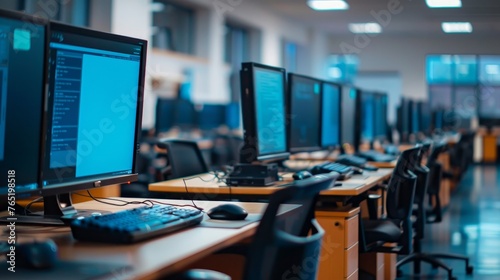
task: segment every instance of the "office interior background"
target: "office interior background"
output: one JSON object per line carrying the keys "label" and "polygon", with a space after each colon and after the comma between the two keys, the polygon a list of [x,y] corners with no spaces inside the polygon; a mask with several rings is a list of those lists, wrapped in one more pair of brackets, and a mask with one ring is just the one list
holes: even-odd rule
{"label": "office interior background", "polygon": [[[150,42],[147,65],[143,128],[155,128],[155,106],[157,98],[179,98],[191,100],[195,104],[225,104],[239,101],[239,71],[242,61],[252,61],[286,68],[287,71],[354,85],[363,89],[385,92],[389,97],[388,122],[395,124],[396,110],[402,97],[418,100],[429,100],[432,107],[455,111],[454,116],[465,119],[467,123],[479,115],[490,118],[500,117],[495,105],[500,102],[500,61],[498,32],[500,25],[497,19],[500,5],[491,1],[463,1],[462,7],[457,9],[431,9],[422,1],[381,0],[373,1],[350,0],[348,10],[328,11],[313,11],[304,0],[282,1],[216,0],[212,1],[196,0],[183,1],[167,0],[158,1],[148,0],[71,0],[65,1],[7,0],[0,3],[0,8],[24,10],[28,13],[98,30],[146,39]],[[445,33],[441,27],[441,22],[471,22],[472,33]],[[352,23],[378,23],[381,28],[380,33],[352,33]]]}
{"label": "office interior background", "polygon": [[[307,6],[306,0],[67,0],[0,0],[0,8],[17,10],[79,26],[149,40],[146,74],[146,87],[142,122],[145,133],[158,128],[156,107],[158,100],[183,100],[195,104],[195,110],[201,110],[207,104],[225,105],[238,103],[240,98],[239,72],[243,61],[252,61],[274,66],[284,67],[287,71],[387,94],[389,98],[388,121],[393,127],[397,121],[396,108],[400,105],[402,98],[429,102],[432,109],[452,112],[454,129],[474,129],[480,126],[491,126],[500,116],[500,40],[498,33],[500,29],[500,2],[483,0],[462,1],[462,7],[454,9],[430,9],[424,0],[349,0],[349,9],[336,11],[316,11]],[[496,219],[499,207],[495,200],[498,195],[497,166],[473,167],[463,177],[462,184],[469,184],[467,189],[458,187],[459,198],[449,207],[448,213],[456,214],[462,211],[461,207],[470,207],[470,216],[464,217],[458,215],[446,218],[444,227],[433,227],[433,232],[450,242],[425,243],[423,248],[466,253],[474,252],[476,274],[466,279],[484,279],[475,276],[487,275],[495,278],[500,274],[498,253],[489,249],[498,247],[499,228]],[[441,22],[470,22],[469,33],[444,33]],[[143,190],[147,190],[147,184],[159,178],[146,178]],[[350,25],[357,23],[378,23],[378,25],[358,26]],[[175,122],[164,126],[165,130],[176,126]],[[440,234],[444,229],[451,237]],[[139,196],[132,187],[132,196]]]}

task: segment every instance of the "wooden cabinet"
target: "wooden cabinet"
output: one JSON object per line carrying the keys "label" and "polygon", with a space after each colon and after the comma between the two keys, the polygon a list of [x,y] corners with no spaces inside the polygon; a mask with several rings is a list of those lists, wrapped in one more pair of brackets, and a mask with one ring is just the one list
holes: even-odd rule
{"label": "wooden cabinet", "polygon": [[320,225],[325,231],[320,258],[318,279],[323,280],[330,279],[357,279],[358,267],[358,244],[359,208],[345,207],[347,208],[331,209],[326,210],[321,209],[316,211],[316,217]]}

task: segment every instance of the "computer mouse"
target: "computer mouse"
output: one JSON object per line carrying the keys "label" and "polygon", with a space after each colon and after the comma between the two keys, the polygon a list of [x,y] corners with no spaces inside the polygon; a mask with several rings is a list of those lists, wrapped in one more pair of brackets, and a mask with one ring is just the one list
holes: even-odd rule
{"label": "computer mouse", "polygon": [[41,241],[35,241],[28,243],[21,243],[16,246],[16,264],[22,267],[33,269],[48,269],[54,267],[57,261],[57,246],[53,240],[48,239]]}
{"label": "computer mouse", "polygon": [[248,213],[245,209],[237,205],[233,204],[222,204],[208,210],[207,214],[211,219],[224,220],[243,220],[247,217]]}
{"label": "computer mouse", "polygon": [[306,170],[301,170],[303,171],[299,171],[293,174],[293,176],[292,176],[294,180],[301,180],[312,177],[313,176],[310,172]]}

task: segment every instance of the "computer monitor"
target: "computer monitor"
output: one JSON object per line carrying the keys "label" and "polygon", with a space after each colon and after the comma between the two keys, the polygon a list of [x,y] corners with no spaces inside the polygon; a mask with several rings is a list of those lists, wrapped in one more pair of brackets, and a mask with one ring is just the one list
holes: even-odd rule
{"label": "computer monitor", "polygon": [[178,127],[181,130],[185,131],[189,131],[198,126],[198,113],[195,108],[195,106],[190,100],[182,99],[176,99],[175,103],[174,118],[174,126]]}
{"label": "computer monitor", "polygon": [[251,163],[255,161],[272,161],[285,159],[289,157],[287,139],[285,95],[286,83],[286,69],[251,63],[242,63],[242,68],[240,73],[241,79],[241,100],[243,124],[244,141],[244,145],[241,151],[240,160],[243,163]]}
{"label": "computer monitor", "polygon": [[217,128],[225,124],[226,112],[226,106],[221,104],[203,104],[198,114],[198,127],[202,130],[209,131]]}
{"label": "computer monitor", "polygon": [[358,108],[358,89],[348,86],[342,86],[341,105],[341,142],[343,146],[347,144],[351,145],[356,151],[359,145],[359,141],[358,132],[360,128],[359,125],[359,121],[357,121],[358,113],[357,114]]}
{"label": "computer monitor", "polygon": [[433,111],[432,116],[432,122],[433,128],[435,131],[439,131],[444,129],[444,120],[445,110],[443,109],[437,109]]}
{"label": "computer monitor", "polygon": [[158,135],[164,133],[168,131],[175,126],[175,117],[174,119],[176,104],[176,100],[172,99],[158,98],[156,103],[155,124],[155,134]]}
{"label": "computer monitor", "polygon": [[432,115],[430,103],[425,101],[421,101],[423,102],[419,102],[420,120],[421,132],[422,132],[427,135],[430,135],[432,129],[431,127],[431,123]]}
{"label": "computer monitor", "polygon": [[381,93],[376,93],[374,97],[375,97],[374,104],[375,104],[374,109],[374,140],[380,141],[384,141],[388,139],[388,125],[387,121],[388,105],[388,95]]}
{"label": "computer monitor", "polygon": [[227,105],[226,108],[225,123],[229,129],[234,130],[240,128],[241,124],[241,106],[239,102],[232,102]]}
{"label": "computer monitor", "polygon": [[360,96],[360,107],[361,109],[360,114],[361,130],[360,139],[362,143],[373,143],[375,136],[375,95],[373,92],[365,91],[361,91]]}
{"label": "computer monitor", "polygon": [[401,136],[401,140],[403,143],[408,142],[411,128],[411,124],[410,120],[411,112],[410,99],[406,98],[402,98],[401,101],[399,108],[398,106],[397,115],[398,115],[397,122],[397,128]]}
{"label": "computer monitor", "polygon": [[420,119],[420,115],[419,106],[417,101],[412,100],[411,102],[410,100],[410,134],[417,135],[421,130]]}
{"label": "computer monitor", "polygon": [[341,142],[340,132],[341,128],[341,108],[340,110],[341,102],[341,85],[329,82],[322,82],[322,98],[321,102],[322,106],[321,111],[321,148],[336,148],[340,146]]}
{"label": "computer monitor", "polygon": [[44,166],[42,179],[45,215],[64,215],[75,216],[75,211],[70,207],[64,207],[71,203],[68,193],[74,191],[94,188],[112,184],[128,183],[137,179],[135,165],[140,136],[147,41],[56,23],[51,23],[48,109],[46,135]]}
{"label": "computer monitor", "polygon": [[321,81],[310,77],[289,73],[288,78],[288,100],[287,104],[289,119],[289,144],[290,152],[307,152],[319,150],[321,149],[320,133],[321,127]]}
{"label": "computer monitor", "polygon": [[[0,165],[0,170],[2,178],[0,185],[0,205],[8,204],[13,207],[15,202],[14,198],[20,199],[33,195],[40,194],[40,173],[41,149],[44,137],[42,137],[46,80],[47,76],[46,71],[47,60],[48,24],[45,20],[20,13],[0,10]],[[3,196],[9,196],[5,200]]]}

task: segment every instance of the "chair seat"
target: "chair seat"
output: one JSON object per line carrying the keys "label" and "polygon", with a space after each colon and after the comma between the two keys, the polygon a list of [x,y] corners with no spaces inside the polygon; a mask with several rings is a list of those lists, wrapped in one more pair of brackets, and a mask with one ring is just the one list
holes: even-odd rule
{"label": "chair seat", "polygon": [[366,241],[368,244],[379,241],[392,242],[398,242],[401,236],[401,230],[393,221],[389,220],[363,220],[364,229],[366,233]]}

